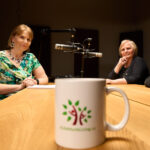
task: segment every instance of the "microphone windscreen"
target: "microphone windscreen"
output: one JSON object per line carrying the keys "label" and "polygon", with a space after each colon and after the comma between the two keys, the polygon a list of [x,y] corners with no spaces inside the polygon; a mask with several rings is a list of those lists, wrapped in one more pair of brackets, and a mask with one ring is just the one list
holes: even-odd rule
{"label": "microphone windscreen", "polygon": [[102,57],[103,54],[101,53],[97,53],[96,57]]}
{"label": "microphone windscreen", "polygon": [[146,78],[144,83],[146,87],[150,87],[150,76]]}

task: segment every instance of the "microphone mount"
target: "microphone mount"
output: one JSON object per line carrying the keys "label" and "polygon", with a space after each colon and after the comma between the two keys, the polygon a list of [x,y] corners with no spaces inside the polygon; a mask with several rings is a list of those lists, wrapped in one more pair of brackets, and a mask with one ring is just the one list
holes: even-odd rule
{"label": "microphone mount", "polygon": [[82,54],[84,58],[91,58],[100,57],[98,58],[102,57],[102,53],[98,52],[95,52],[95,49],[92,49],[90,48],[91,44],[92,38],[86,38],[83,42],[83,44],[79,43],[71,42],[68,44],[55,44],[55,48],[56,50],[60,50],[64,52],[65,53],[75,53]]}
{"label": "microphone mount", "polygon": [[69,53],[80,54],[82,55],[81,60],[82,58],[81,63],[81,69],[80,74],[81,72],[81,77],[83,77],[84,73],[84,58],[93,58],[97,57],[100,58],[102,57],[102,53],[98,52],[95,52],[95,49],[92,49],[90,48],[91,44],[92,38],[88,38],[84,39],[84,40],[82,44],[80,43],[71,42],[68,44],[55,44],[55,49],[57,50],[61,50],[65,53]]}

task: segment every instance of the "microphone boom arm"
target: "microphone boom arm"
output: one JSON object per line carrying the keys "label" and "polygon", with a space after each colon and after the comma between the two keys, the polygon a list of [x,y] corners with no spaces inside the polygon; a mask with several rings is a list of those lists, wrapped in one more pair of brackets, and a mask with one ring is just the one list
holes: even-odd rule
{"label": "microphone boom arm", "polygon": [[[93,58],[97,57],[100,58],[104,55],[102,53],[98,52],[94,52],[94,49],[91,49],[89,48],[91,44],[90,43],[92,39],[93,38],[86,38],[83,42],[83,44],[79,43],[75,43],[73,42],[69,44],[55,44],[55,48],[56,50],[60,50],[66,53],[68,52],[69,53],[77,53],[82,54],[81,61],[81,69],[80,74],[81,72],[81,77],[85,76],[84,75],[84,58]],[[88,42],[88,47],[86,50],[84,43],[87,42]]]}

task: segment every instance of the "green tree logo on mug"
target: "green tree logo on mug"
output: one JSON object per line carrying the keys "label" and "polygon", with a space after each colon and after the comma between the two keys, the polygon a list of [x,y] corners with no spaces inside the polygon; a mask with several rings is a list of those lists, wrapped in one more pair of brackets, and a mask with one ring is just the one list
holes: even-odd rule
{"label": "green tree logo on mug", "polygon": [[67,121],[69,121],[73,120],[73,125],[75,125],[79,122],[80,125],[84,125],[83,124],[88,122],[88,118],[89,119],[93,117],[89,114],[91,114],[91,110],[87,109],[86,105],[84,108],[81,108],[79,105],[80,101],[78,99],[73,105],[73,102],[69,99],[68,98],[68,103],[67,105],[63,104],[63,108],[66,110],[62,113],[64,116],[67,116]]}

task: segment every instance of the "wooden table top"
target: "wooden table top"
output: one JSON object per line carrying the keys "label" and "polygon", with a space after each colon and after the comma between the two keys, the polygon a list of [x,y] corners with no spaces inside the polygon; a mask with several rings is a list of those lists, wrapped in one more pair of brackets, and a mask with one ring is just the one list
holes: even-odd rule
{"label": "wooden table top", "polygon": [[[66,148],[61,147],[55,144],[54,135],[54,111],[55,89],[24,89],[16,94],[9,97],[1,101],[0,102],[0,149],[3,150],[71,150]],[[112,131],[106,131],[106,142],[103,144],[87,150],[149,150],[150,148],[149,140],[150,134],[150,104],[149,100],[150,96],[150,89],[143,86],[137,85],[112,85],[118,87],[124,90],[129,98],[130,108],[130,117],[126,127],[119,131],[114,132]],[[122,99],[119,94],[115,93],[107,95],[107,107],[106,111],[107,115],[107,120],[112,123],[116,124],[115,123],[119,122],[123,114],[124,104]]]}
{"label": "wooden table top", "polygon": [[[133,101],[134,101],[150,106],[150,88],[147,88],[147,87],[143,85],[129,84],[127,85],[108,85],[109,87],[113,86],[118,87],[125,91],[126,92],[129,99]],[[119,95],[118,93],[114,93],[112,94]]]}

